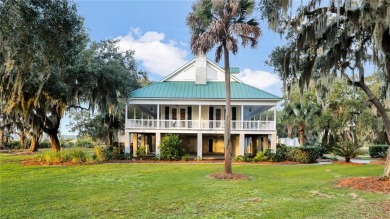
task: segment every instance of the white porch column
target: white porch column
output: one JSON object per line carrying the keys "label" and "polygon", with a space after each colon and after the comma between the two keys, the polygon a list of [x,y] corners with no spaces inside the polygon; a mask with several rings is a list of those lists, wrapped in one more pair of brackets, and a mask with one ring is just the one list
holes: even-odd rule
{"label": "white porch column", "polygon": [[203,142],[202,137],[202,133],[197,133],[197,157],[201,159],[202,159],[202,151],[203,145],[202,140]]}
{"label": "white porch column", "polygon": [[237,155],[245,155],[245,134],[241,133],[239,136],[239,154]]}
{"label": "white porch column", "polygon": [[276,131],[276,120],[277,122],[276,117],[276,106],[274,106],[274,128]]}
{"label": "white porch column", "polygon": [[276,134],[272,134],[271,137],[271,148],[274,153],[276,152],[276,140],[277,142]]}
{"label": "white porch column", "polygon": [[[160,127],[160,104],[157,104],[157,129],[161,128]],[[156,133],[156,137],[157,139],[157,135]]]}
{"label": "white porch column", "polygon": [[244,128],[244,107],[245,106],[241,105],[241,130],[245,129]]}
{"label": "white porch column", "polygon": [[198,118],[199,122],[198,120],[199,124],[199,127],[197,128],[201,129],[201,116],[202,114],[201,113],[202,105],[199,105],[198,115],[199,117]]}
{"label": "white porch column", "polygon": [[158,132],[156,134],[156,155],[158,155],[159,157],[160,153],[160,146],[161,138],[161,134],[162,133]]}
{"label": "white porch column", "polygon": [[[130,154],[130,133],[126,131],[125,132],[125,154]],[[127,110],[127,105],[126,108]],[[127,116],[127,111],[126,114]]]}

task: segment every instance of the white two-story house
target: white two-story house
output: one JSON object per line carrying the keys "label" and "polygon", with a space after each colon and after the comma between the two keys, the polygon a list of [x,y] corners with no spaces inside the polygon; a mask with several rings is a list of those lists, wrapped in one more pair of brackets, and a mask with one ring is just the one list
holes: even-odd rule
{"label": "white two-story house", "polygon": [[[225,93],[224,70],[203,56],[199,56],[178,69],[159,82],[147,86],[134,91],[129,96],[127,100],[126,111],[125,138],[125,152],[135,154],[140,145],[146,147],[146,154],[156,155],[160,153],[159,146],[161,139],[169,133],[181,135],[185,152],[201,158],[206,155],[224,154],[224,148],[223,139],[225,119]],[[231,124],[232,156],[248,154],[253,156],[256,152],[270,148],[275,150],[277,138],[276,127],[276,105],[280,98],[274,95],[243,83],[231,73],[231,101],[232,119]],[[237,73],[237,68],[231,71]]]}

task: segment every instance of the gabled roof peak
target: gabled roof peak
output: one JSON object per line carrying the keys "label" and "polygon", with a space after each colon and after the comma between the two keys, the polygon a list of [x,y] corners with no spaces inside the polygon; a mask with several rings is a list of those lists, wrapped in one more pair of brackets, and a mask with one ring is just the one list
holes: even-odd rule
{"label": "gabled roof peak", "polygon": [[[200,84],[204,84],[207,82],[220,82],[224,81],[224,70],[216,64],[205,57],[198,57],[185,64],[161,80],[161,82],[168,81],[192,81],[197,82]],[[243,82],[237,78],[233,75],[230,75],[232,83],[233,81],[241,83]],[[234,68],[235,72],[239,68]],[[200,66],[204,64],[204,67]]]}

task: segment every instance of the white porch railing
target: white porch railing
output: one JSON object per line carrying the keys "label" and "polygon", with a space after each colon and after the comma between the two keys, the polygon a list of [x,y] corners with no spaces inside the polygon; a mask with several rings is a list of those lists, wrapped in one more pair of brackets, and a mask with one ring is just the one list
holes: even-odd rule
{"label": "white porch railing", "polygon": [[[225,123],[223,120],[201,120],[203,121],[195,120],[166,120],[144,119],[126,119],[126,128],[135,129],[160,129],[181,130],[185,129],[192,130],[223,130]],[[231,121],[231,130],[275,130],[275,121]]]}

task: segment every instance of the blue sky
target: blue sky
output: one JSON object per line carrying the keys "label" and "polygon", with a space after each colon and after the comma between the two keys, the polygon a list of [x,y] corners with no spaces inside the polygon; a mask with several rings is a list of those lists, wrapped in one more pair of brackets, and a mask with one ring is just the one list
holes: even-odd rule
{"label": "blue sky", "polygon": [[[122,49],[130,49],[135,50],[135,56],[140,68],[146,70],[152,80],[157,81],[161,79],[185,63],[193,59],[189,46],[190,40],[190,32],[185,23],[186,17],[190,11],[194,1],[186,0],[149,0],[145,1],[135,0],[107,1],[109,0],[94,1],[88,0],[75,1],[78,6],[78,13],[85,18],[85,25],[90,35],[91,40],[99,40],[116,38],[121,40],[119,44]],[[256,49],[246,48],[240,48],[236,56],[231,55],[231,66],[239,67],[241,71],[239,76],[244,82],[281,96],[281,83],[271,67],[265,65],[264,62],[274,47],[280,44],[281,40],[279,35],[269,31],[265,22],[261,22],[262,31],[263,33]],[[211,52],[207,55],[210,60],[215,61],[214,54],[215,53]],[[260,18],[260,11],[255,11],[254,16]],[[222,66],[224,62],[220,61],[219,65]]]}
{"label": "blue sky", "polygon": [[[122,50],[131,49],[135,51],[135,57],[139,68],[147,71],[151,80],[158,81],[184,64],[194,58],[190,49],[190,32],[185,22],[188,14],[194,1],[186,0],[118,0],[114,1],[104,0],[75,0],[78,12],[85,20],[85,26],[87,29],[91,40],[97,41],[108,39],[117,39],[121,41],[118,44]],[[236,76],[246,83],[272,93],[281,97],[281,89],[282,85],[277,75],[273,73],[273,69],[264,63],[275,46],[282,44],[281,36],[268,30],[266,22],[260,21],[261,25],[262,35],[256,49],[246,48],[240,47],[237,56],[231,55],[230,60],[231,66],[240,68],[241,73]],[[63,134],[69,134],[66,127],[67,119],[61,123],[61,130]],[[214,53],[210,52],[207,56],[210,60],[215,61]],[[253,14],[254,17],[259,18],[261,13],[257,10]],[[219,61],[218,65],[223,66],[223,61]]]}

